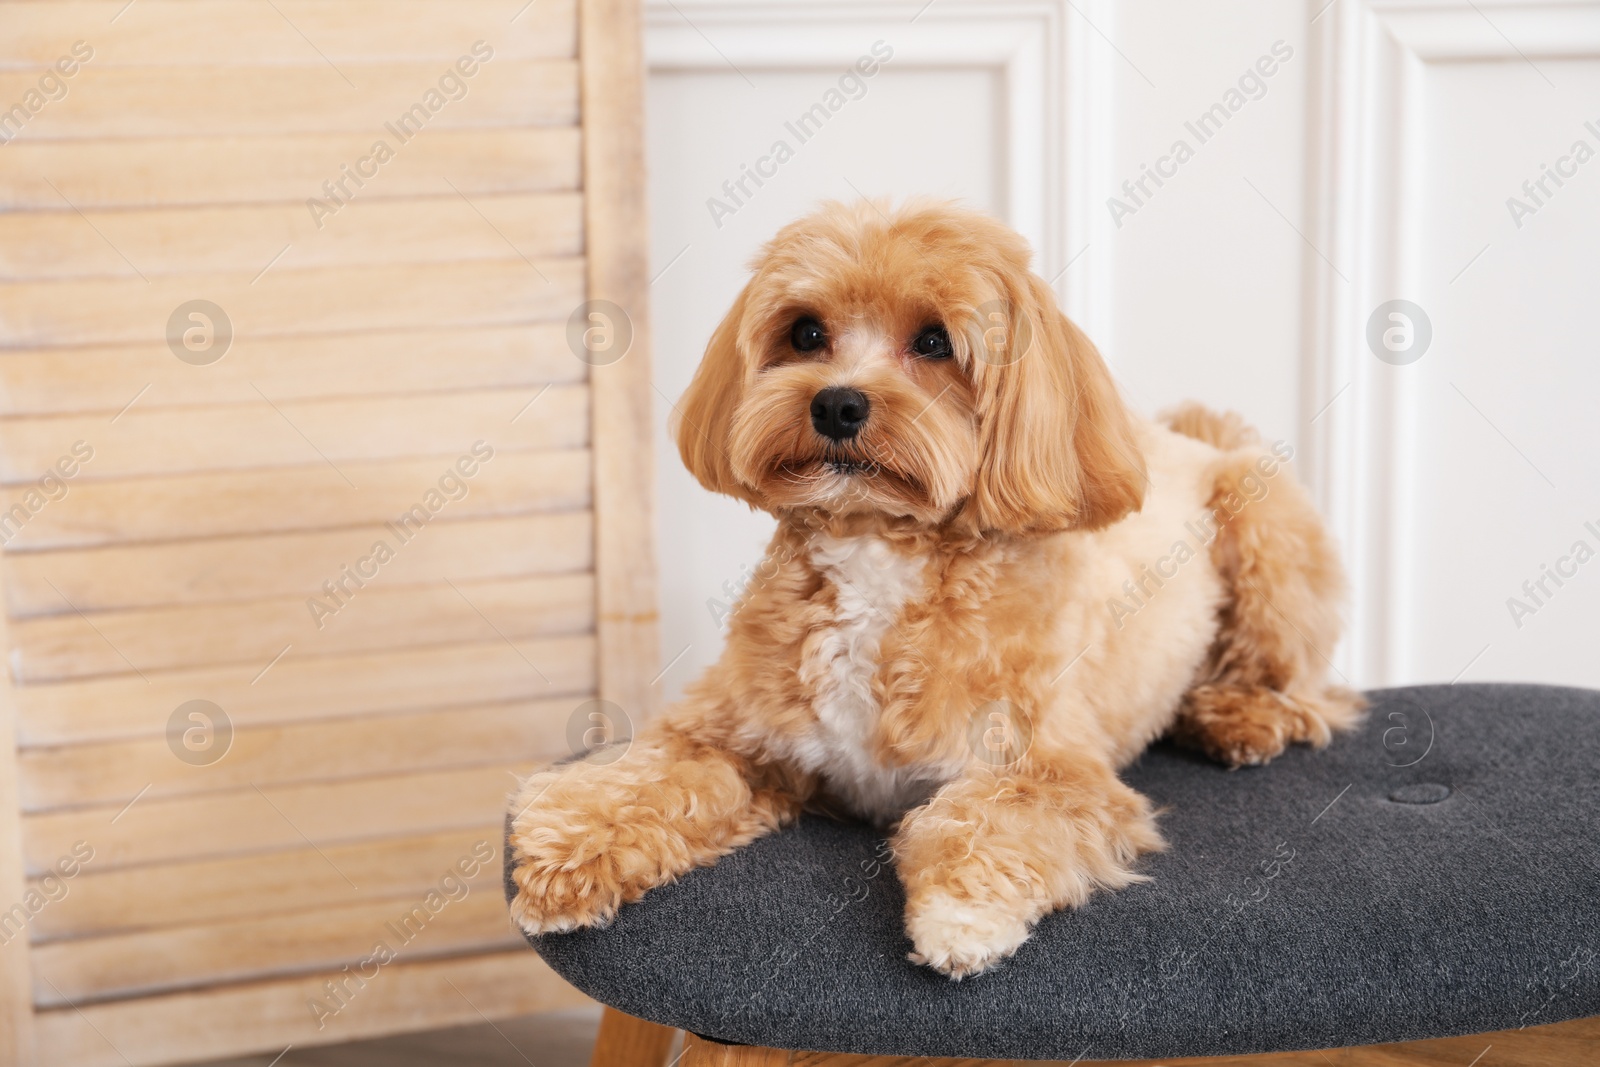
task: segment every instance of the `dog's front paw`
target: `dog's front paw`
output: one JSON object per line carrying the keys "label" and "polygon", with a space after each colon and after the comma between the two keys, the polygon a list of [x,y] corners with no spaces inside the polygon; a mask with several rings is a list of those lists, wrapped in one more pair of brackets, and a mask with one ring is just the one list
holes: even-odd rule
{"label": "dog's front paw", "polygon": [[1018,913],[1016,903],[961,898],[940,891],[921,894],[907,902],[906,928],[915,948],[907,957],[915,963],[926,965],[956,980],[983,972],[1015,952],[1028,937],[1031,925],[1027,916]]}
{"label": "dog's front paw", "polygon": [[517,848],[514,858],[513,880],[518,890],[510,905],[512,919],[528,934],[561,933],[584,927],[605,926],[612,920],[623,900],[622,881],[613,863],[603,856],[582,854],[579,849],[540,848],[530,855]]}
{"label": "dog's front paw", "polygon": [[517,890],[510,904],[512,919],[528,934],[553,933],[609,924],[624,901],[642,894],[644,886],[631,885],[625,873],[629,850],[618,843],[611,814],[602,807],[584,805],[568,781],[557,781],[556,771],[530,777],[522,792],[524,797],[532,797],[514,819],[509,843],[513,861],[512,878]]}

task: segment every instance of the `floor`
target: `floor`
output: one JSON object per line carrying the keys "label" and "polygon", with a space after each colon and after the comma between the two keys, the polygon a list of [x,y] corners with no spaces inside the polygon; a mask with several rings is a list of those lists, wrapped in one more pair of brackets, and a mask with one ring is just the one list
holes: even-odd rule
{"label": "floor", "polygon": [[521,1017],[496,1022],[337,1045],[290,1049],[275,1060],[273,1054],[218,1061],[196,1067],[587,1067],[599,1018],[599,1008],[583,1008],[569,1011]]}

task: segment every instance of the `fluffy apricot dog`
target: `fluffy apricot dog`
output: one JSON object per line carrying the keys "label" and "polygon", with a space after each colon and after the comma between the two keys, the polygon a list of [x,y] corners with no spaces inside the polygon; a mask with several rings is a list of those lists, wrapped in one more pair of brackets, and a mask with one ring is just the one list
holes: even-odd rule
{"label": "fluffy apricot dog", "polygon": [[778,233],[715,335],[682,402],[675,433],[684,462],[703,485],[774,514],[779,528],[733,615],[725,653],[676,706],[647,725],[619,758],[588,758],[533,775],[513,802],[514,919],[531,934],[606,924],[624,904],[794,820],[803,809],[828,811],[890,828],[912,958],[956,979],[983,971],[1017,950],[1041,916],[1138,880],[1136,857],[1164,846],[1149,801],[1119,780],[1117,771],[1165,733],[1231,767],[1267,762],[1294,741],[1320,745],[1359,717],[1360,698],[1325,681],[1325,658],[1338,639],[1342,570],[1309,499],[1284,466],[1291,450],[1267,447],[1237,419],[1190,406],[1155,424],[1129,413],[1095,347],[1060,311],[1022,239],[994,219],[939,203],[830,205]]}

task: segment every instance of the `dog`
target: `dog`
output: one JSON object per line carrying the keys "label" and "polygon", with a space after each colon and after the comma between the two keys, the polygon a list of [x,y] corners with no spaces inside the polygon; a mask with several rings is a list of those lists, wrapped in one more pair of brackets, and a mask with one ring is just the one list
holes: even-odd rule
{"label": "dog", "polygon": [[714,336],[679,408],[674,432],[684,463],[703,486],[773,514],[778,529],[733,614],[724,653],[678,704],[645,726],[620,758],[587,758],[532,775],[512,802],[513,919],[531,935],[608,924],[620,906],[816,809],[869,822],[892,832],[893,863],[905,889],[909,958],[956,979],[980,973],[1014,953],[1043,915],[1140,880],[1136,858],[1164,846],[1150,801],[1119,780],[1118,771],[1164,734],[1231,768],[1266,763],[1293,742],[1321,746],[1361,717],[1361,698],[1326,681],[1327,659],[1339,636],[1343,570],[1313,505],[1286,466],[1293,450],[1267,446],[1239,418],[1188,405],[1156,423],[1130,413],[1095,347],[1059,309],[1024,240],[995,219],[945,203],[914,201],[900,206],[829,204],[776,234]]}

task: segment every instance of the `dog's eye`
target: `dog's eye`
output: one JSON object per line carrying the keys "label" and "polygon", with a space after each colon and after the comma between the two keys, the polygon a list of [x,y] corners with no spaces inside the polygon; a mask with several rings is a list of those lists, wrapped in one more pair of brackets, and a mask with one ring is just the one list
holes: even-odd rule
{"label": "dog's eye", "polygon": [[949,337],[945,329],[940,326],[931,326],[923,329],[912,342],[912,351],[918,356],[932,360],[948,359],[954,354]]}
{"label": "dog's eye", "polygon": [[807,316],[799,319],[792,326],[790,336],[791,345],[798,352],[807,353],[819,350],[826,344],[827,338],[822,326],[815,318]]}

